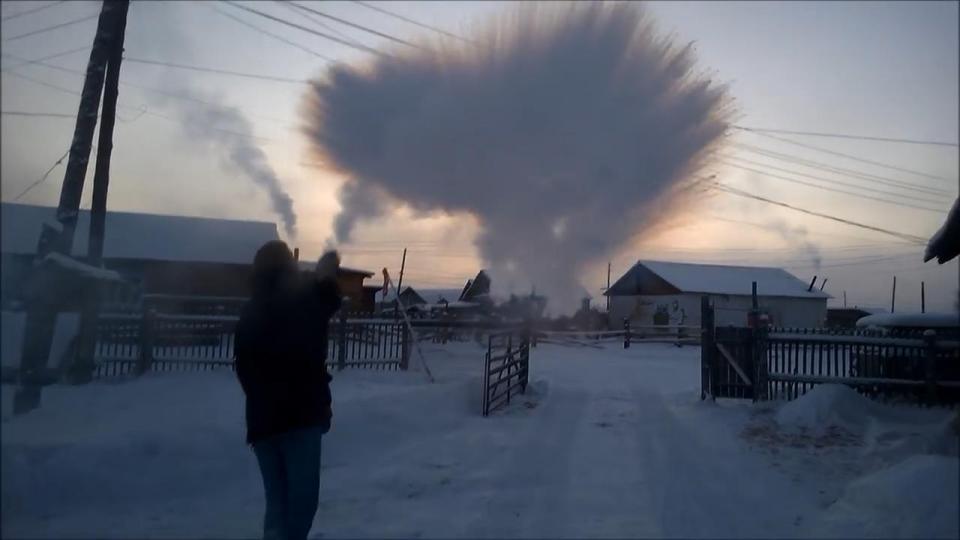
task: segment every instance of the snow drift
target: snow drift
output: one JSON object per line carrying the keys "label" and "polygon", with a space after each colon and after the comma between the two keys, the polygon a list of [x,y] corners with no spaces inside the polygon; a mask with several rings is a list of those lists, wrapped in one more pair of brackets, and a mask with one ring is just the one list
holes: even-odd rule
{"label": "snow drift", "polygon": [[491,23],[467,43],[452,40],[422,43],[380,56],[364,66],[337,65],[312,84],[305,101],[305,131],[317,156],[350,179],[341,190],[341,212],[334,223],[338,242],[348,241],[356,221],[378,217],[403,204],[418,212],[468,213],[476,218],[481,228],[477,247],[494,275],[519,286],[532,282],[561,312],[577,305],[577,277],[589,263],[603,259],[693,200],[699,172],[727,129],[731,107],[726,88],[694,68],[694,45],[679,46],[658,33],[639,3],[524,4]]}
{"label": "snow drift", "polygon": [[821,433],[832,427],[837,427],[853,433],[864,434],[872,416],[877,414],[879,405],[846,386],[837,384],[825,384],[816,386],[798,399],[785,403],[776,414],[776,423],[786,431],[808,430],[815,433]]}

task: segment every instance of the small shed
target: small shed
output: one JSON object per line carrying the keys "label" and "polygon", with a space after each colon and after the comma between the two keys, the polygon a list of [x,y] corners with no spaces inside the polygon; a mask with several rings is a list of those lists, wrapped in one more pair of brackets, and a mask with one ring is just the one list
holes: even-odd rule
{"label": "small shed", "polygon": [[640,260],[605,292],[611,299],[610,318],[612,325],[627,318],[635,325],[648,325],[661,324],[699,326],[701,298],[705,296],[714,304],[716,325],[746,326],[748,314],[752,306],[752,282],[757,283],[760,312],[766,313],[772,325],[795,327],[822,327],[826,320],[828,294],[813,288],[781,268],[682,263]]}

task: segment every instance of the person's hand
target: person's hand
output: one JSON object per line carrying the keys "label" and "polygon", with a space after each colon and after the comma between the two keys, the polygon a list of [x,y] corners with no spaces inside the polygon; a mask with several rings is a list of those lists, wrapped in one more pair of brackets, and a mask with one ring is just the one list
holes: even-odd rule
{"label": "person's hand", "polygon": [[317,280],[335,279],[337,275],[340,265],[340,258],[338,253],[335,250],[326,252],[319,258],[316,268],[316,276]]}

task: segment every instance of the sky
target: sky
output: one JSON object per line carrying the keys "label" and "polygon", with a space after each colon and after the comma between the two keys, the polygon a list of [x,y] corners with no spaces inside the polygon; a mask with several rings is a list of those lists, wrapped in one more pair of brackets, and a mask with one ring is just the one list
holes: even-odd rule
{"label": "sky", "polygon": [[[695,42],[698,66],[729,86],[737,107],[736,127],[958,142],[958,2],[652,2],[647,7],[661,30],[681,42]],[[183,94],[239,109],[250,125],[250,145],[260,149],[292,201],[297,217],[297,236],[287,238],[307,258],[318,257],[331,237],[338,208],[337,191],[346,179],[315,161],[300,131],[305,85],[129,62],[123,63],[108,209],[281,222],[266,191],[233,168],[217,144],[199,144],[188,127],[190,111],[160,92]],[[698,211],[676,216],[655,233],[624,247],[610,262],[614,280],[638,259],[783,266],[807,283],[815,274],[825,279],[832,305],[850,305],[890,307],[892,278],[897,277],[896,310],[919,309],[921,281],[927,286],[927,310],[952,310],[958,296],[958,264],[922,263],[923,245],[715,190],[706,194]],[[938,229],[958,191],[958,147],[922,145],[734,130],[723,152],[707,168],[720,182],[751,194],[873,226],[926,238]],[[363,65],[371,54],[267,20],[222,2],[135,2],[130,7],[124,56],[301,80],[322,75],[332,61]],[[4,1],[0,6],[2,21],[2,111],[75,114],[82,80],[88,49],[30,65],[20,64],[91,44],[96,18],[17,40],[17,35],[98,13],[99,2],[71,1],[16,17],[44,3]],[[484,265],[473,243],[479,226],[470,215],[422,214],[402,207],[387,217],[358,225],[350,242],[339,246],[347,265],[398,274],[403,247],[408,248],[404,282],[421,287],[457,287]],[[0,124],[0,197],[9,203],[66,153],[74,129],[71,118],[3,115]],[[468,37],[489,18],[512,8],[507,2],[371,2],[414,21]],[[434,32],[354,2],[301,2],[314,9],[407,41],[435,37]],[[306,20],[298,10],[272,2],[243,2],[247,6],[381,51],[392,45],[387,39],[326,19]],[[18,202],[55,206],[63,176],[62,164]],[[598,299],[606,278],[606,261],[595,261],[580,279],[586,289]],[[89,208],[91,165],[82,205]]]}

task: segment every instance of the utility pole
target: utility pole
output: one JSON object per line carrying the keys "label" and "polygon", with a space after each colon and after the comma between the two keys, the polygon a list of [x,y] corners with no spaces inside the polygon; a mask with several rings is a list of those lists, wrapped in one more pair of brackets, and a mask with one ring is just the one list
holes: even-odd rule
{"label": "utility pole", "polygon": [[[75,128],[57,210],[56,217],[62,228],[58,231],[46,226],[38,249],[37,258],[51,251],[70,256],[79,212],[79,206],[97,120],[108,60],[122,24],[124,24],[130,0],[105,0],[102,6],[84,80]],[[19,374],[19,387],[15,393],[13,408],[15,414],[25,413],[39,406],[43,378],[44,379],[56,321],[59,299],[50,297],[50,284],[37,282],[30,285],[31,293],[28,302]],[[32,276],[39,280],[43,276]]]}
{"label": "utility pole", "polygon": [[892,291],[891,302],[891,308],[890,313],[894,313],[895,309],[895,305],[896,283],[896,276],[894,276],[893,279]]}
{"label": "utility pole", "polygon": [[605,293],[606,299],[606,311],[609,315],[610,309],[610,305],[611,301],[610,298],[609,291],[611,284],[611,274],[612,262],[608,262],[607,276]]}
{"label": "utility pole", "polygon": [[[119,3],[117,20],[107,59],[106,76],[104,86],[96,165],[94,174],[88,243],[88,265],[101,266],[104,243],[106,206],[113,142],[113,134],[119,90],[119,76],[122,57],[129,0],[124,0]],[[80,324],[77,354],[71,367],[71,380],[76,383],[86,383],[92,379],[95,366],[93,355],[95,351],[97,322],[99,315],[100,292],[98,287],[89,293],[85,302]]]}
{"label": "utility pole", "polygon": [[843,296],[844,308],[847,308],[847,295],[845,289],[843,292]]}
{"label": "utility pole", "polygon": [[405,266],[405,261],[407,252],[407,248],[404,248],[403,252],[400,272],[398,282],[396,288],[397,300],[397,304],[395,307],[395,318],[399,317],[400,303],[400,296]]}
{"label": "utility pole", "polygon": [[921,281],[921,313],[925,313],[925,282]]}

